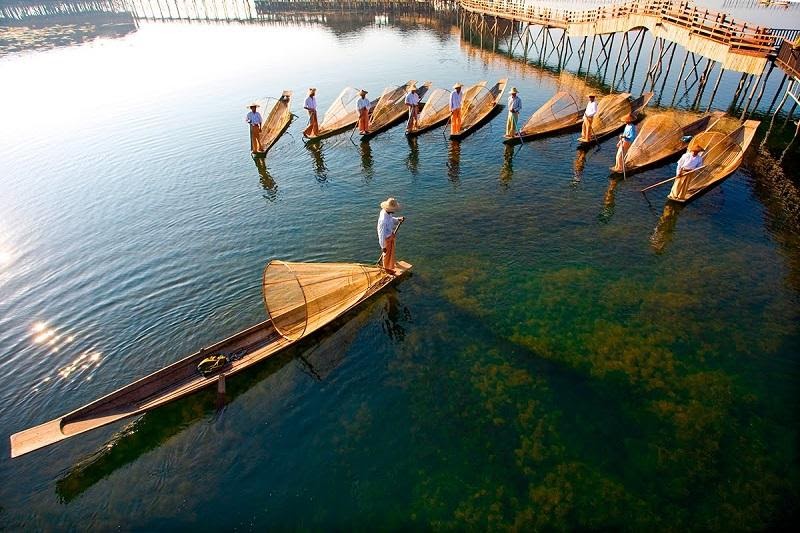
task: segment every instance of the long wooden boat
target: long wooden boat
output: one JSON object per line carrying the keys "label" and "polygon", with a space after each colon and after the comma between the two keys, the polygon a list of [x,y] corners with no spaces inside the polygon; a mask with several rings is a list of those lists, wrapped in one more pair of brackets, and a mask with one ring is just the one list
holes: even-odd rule
{"label": "long wooden boat", "polygon": [[492,87],[486,90],[485,85],[475,90],[473,94],[465,93],[462,105],[462,121],[461,130],[457,133],[449,135],[450,140],[462,140],[475,131],[490,118],[492,112],[496,110],[507,83],[507,78],[503,78]]}
{"label": "long wooden boat", "polygon": [[139,415],[204,388],[212,386],[217,382],[265,359],[308,336],[360,304],[409,271],[413,266],[399,261],[393,275],[378,266],[353,263],[295,263],[273,260],[265,266],[262,279],[263,297],[269,318],[228,338],[204,348],[193,354],[56,419],[14,434],[10,437],[11,457],[16,457],[90,430],[130,417]]}
{"label": "long wooden boat", "polygon": [[603,97],[598,104],[598,111],[593,118],[590,138],[586,139],[581,136],[578,140],[578,149],[584,149],[612,135],[624,127],[624,118],[631,113],[637,121],[641,118],[643,110],[653,96],[653,92],[648,92],[631,101],[629,93],[621,93]]}
{"label": "long wooden boat", "polygon": [[[640,131],[626,153],[624,173],[630,175],[658,165],[684,151],[689,144],[689,139],[705,130],[715,122],[724,116],[724,112],[708,113],[692,120],[684,114],[668,111],[646,117],[642,123]],[[614,166],[610,167],[612,174],[623,174],[623,169]]]}
{"label": "long wooden boat", "polygon": [[719,184],[739,167],[744,155],[752,140],[761,121],[748,120],[741,124],[733,119],[718,121],[713,127],[697,136],[692,141],[699,146],[705,148],[703,155],[703,167],[687,172],[675,179],[672,189],[668,195],[668,199],[676,202],[687,203],[711,188]]}
{"label": "long wooden boat", "polygon": [[[263,158],[269,150],[283,134],[288,128],[292,121],[293,117],[290,107],[292,91],[283,91],[282,95],[272,103],[270,111],[262,126],[261,133],[258,138],[263,149],[261,152],[253,152],[253,157]],[[269,105],[269,99],[258,102],[265,110]]]}
{"label": "long wooden boat", "polygon": [[404,134],[408,137],[413,137],[446,123],[450,117],[450,106],[449,108],[450,91],[440,88],[434,88],[430,93],[417,119],[417,125],[415,129]]}
{"label": "long wooden boat", "polygon": [[[361,135],[361,140],[365,141],[386,130],[402,122],[407,116],[407,108],[405,103],[405,99],[411,87],[416,83],[413,79],[404,84],[393,88],[389,87],[385,88],[370,116],[370,120],[368,129],[368,133]],[[431,85],[431,81],[427,81],[417,88],[417,95],[422,99],[427,92]]]}
{"label": "long wooden boat", "polygon": [[573,95],[565,91],[557,93],[540,107],[533,114],[521,128],[518,135],[511,137],[504,137],[503,143],[512,145],[548,135],[552,135],[581,128],[583,114],[585,109],[580,107]]}
{"label": "long wooden boat", "polygon": [[[353,128],[358,120],[357,101],[359,97],[359,91],[351,87],[346,87],[339,95],[325,112],[323,119],[319,124],[319,128],[318,135],[306,137],[306,142],[314,142],[331,136]],[[377,103],[377,99],[371,101],[370,112]]]}

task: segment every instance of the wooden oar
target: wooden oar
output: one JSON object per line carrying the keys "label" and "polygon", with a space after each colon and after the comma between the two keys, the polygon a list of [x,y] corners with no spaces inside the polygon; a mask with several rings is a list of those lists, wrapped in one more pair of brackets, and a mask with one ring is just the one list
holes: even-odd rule
{"label": "wooden oar", "polygon": [[621,145],[622,153],[622,161],[623,179],[626,180],[626,170],[625,161],[627,153],[626,152],[624,148],[624,140],[621,139],[620,142],[622,142],[622,147]]}
{"label": "wooden oar", "polygon": [[[646,191],[667,183],[674,180],[679,176],[672,177],[652,185],[645,188],[639,191],[642,193],[646,192]],[[701,166],[696,168],[689,171],[690,172],[695,172],[705,168],[705,164]]]}
{"label": "wooden oar", "polygon": [[[404,218],[399,221],[397,226],[394,229],[392,233],[393,236],[396,235],[400,227],[404,221],[405,220]],[[386,253],[382,251],[377,261],[376,260],[376,265],[380,265],[383,258],[385,254]]]}

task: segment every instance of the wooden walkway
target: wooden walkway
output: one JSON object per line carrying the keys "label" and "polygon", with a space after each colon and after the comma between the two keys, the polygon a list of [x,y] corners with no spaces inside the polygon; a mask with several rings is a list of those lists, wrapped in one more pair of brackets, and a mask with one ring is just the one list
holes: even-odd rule
{"label": "wooden walkway", "polygon": [[636,28],[644,28],[651,32],[654,38],[661,38],[681,45],[688,51],[716,61],[728,70],[757,75],[762,73],[769,57],[773,53],[778,42],[770,29],[737,21],[728,15],[700,8],[687,1],[676,2],[671,0],[629,0],[584,10],[550,8],[543,4],[516,0],[460,0],[460,7],[467,12],[546,27],[563,29],[569,36],[592,36],[626,32]]}

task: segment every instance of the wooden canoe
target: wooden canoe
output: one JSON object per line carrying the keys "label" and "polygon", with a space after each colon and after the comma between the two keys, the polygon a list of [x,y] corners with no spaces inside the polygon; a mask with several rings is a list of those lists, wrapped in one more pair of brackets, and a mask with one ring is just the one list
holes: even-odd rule
{"label": "wooden canoe", "polygon": [[[625,174],[630,175],[652,167],[664,162],[685,151],[689,143],[689,139],[707,129],[711,125],[724,116],[724,112],[719,112],[708,113],[693,120],[684,115],[672,111],[668,111],[646,117],[642,123],[637,136],[629,148],[625,157]],[[623,168],[610,167],[612,174],[623,174]]]}
{"label": "wooden canoe", "polygon": [[[409,91],[411,86],[417,83],[413,80],[407,81],[407,83],[394,88],[386,88],[377,102],[370,116],[368,133],[361,135],[361,140],[364,141],[368,140],[380,133],[402,122],[407,116],[408,111],[405,102],[405,98]],[[427,81],[418,87],[417,93],[421,100],[430,88],[431,82]]]}
{"label": "wooden canoe", "polygon": [[[56,419],[14,434],[10,437],[11,457],[16,457],[71,437],[129,417],[136,416],[215,384],[220,380],[237,373],[275,354],[313,333],[354,308],[409,271],[413,267],[405,262],[398,262],[394,275],[376,266],[349,263],[292,263],[272,261],[265,267],[263,276],[264,298],[269,318],[228,338],[204,348],[193,354]],[[198,370],[198,364],[210,355],[224,354],[228,360],[226,364],[210,376],[203,376]],[[300,283],[301,273],[305,268],[315,283],[304,285]],[[320,272],[334,271],[337,275],[320,281]]]}
{"label": "wooden canoe", "polygon": [[[272,147],[288,128],[292,121],[293,115],[290,108],[292,91],[283,91],[282,95],[272,103],[271,109],[266,119],[263,124],[259,138],[260,143],[263,149],[261,152],[253,152],[253,157],[264,158],[271,147]],[[262,109],[266,109],[268,104],[266,98],[262,104]]]}
{"label": "wooden canoe", "polygon": [[518,135],[511,137],[504,137],[503,143],[513,145],[549,135],[553,135],[580,128],[584,111],[578,104],[574,96],[567,92],[562,91],[557,93],[537,110],[521,128]]}
{"label": "wooden canoe", "polygon": [[741,124],[734,119],[718,120],[715,125],[697,136],[691,141],[704,148],[703,159],[703,166],[697,169],[686,172],[675,180],[668,196],[669,200],[682,203],[687,203],[720,183],[737,169],[741,163],[744,155],[752,140],[761,121],[748,120]]}
{"label": "wooden canoe", "polygon": [[450,117],[449,99],[450,99],[450,91],[440,88],[436,88],[431,91],[425,104],[417,119],[417,126],[414,130],[405,132],[406,137],[414,137],[441,125],[448,121]]}
{"label": "wooden canoe", "polygon": [[462,140],[475,131],[491,117],[492,112],[496,111],[500,100],[502,96],[507,83],[507,78],[503,78],[495,84],[492,88],[488,89],[483,86],[476,90],[474,95],[465,93],[462,106],[462,123],[460,132],[450,134],[450,140]]}
{"label": "wooden canoe", "polygon": [[[320,122],[318,135],[305,138],[307,143],[318,141],[354,128],[358,120],[357,101],[359,97],[359,91],[351,87],[346,87],[334,101],[325,113],[322,121]],[[370,112],[374,108],[378,100],[371,101]]]}
{"label": "wooden canoe", "polygon": [[624,126],[624,118],[631,113],[637,121],[642,117],[643,110],[653,96],[653,92],[648,92],[631,101],[629,93],[623,93],[606,96],[601,99],[598,105],[598,113],[593,117],[591,137],[587,140],[581,136],[578,140],[578,149],[584,149],[608,137],[621,130]]}

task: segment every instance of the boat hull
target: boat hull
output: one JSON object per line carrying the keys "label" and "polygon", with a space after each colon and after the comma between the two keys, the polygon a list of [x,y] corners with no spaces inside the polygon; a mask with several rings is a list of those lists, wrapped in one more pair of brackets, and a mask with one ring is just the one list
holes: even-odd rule
{"label": "boat hull", "polygon": [[510,138],[504,138],[502,142],[508,145],[514,145],[549,136],[553,136],[572,131],[576,131],[580,129],[582,121],[582,118],[579,117],[576,122],[568,125],[559,127],[552,130],[545,131],[528,134],[523,134]]}

